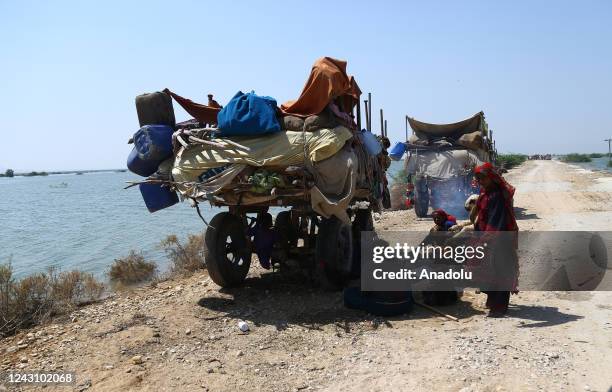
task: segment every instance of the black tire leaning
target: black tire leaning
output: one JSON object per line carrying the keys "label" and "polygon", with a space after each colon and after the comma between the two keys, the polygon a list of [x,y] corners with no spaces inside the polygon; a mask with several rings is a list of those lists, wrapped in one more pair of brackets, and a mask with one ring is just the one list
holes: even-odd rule
{"label": "black tire leaning", "polygon": [[[205,235],[205,249],[204,254],[207,267],[211,279],[217,284],[222,287],[230,287],[238,285],[244,282],[249,270],[251,262],[251,255],[248,245],[245,226],[239,217],[228,212],[223,212],[214,216],[207,229]],[[232,250],[233,261],[228,258],[228,254],[227,241],[228,237],[231,238],[230,250]]]}

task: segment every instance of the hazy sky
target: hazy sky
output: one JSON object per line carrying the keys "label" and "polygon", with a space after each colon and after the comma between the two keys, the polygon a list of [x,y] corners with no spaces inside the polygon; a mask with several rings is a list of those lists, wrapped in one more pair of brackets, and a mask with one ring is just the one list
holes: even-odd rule
{"label": "hazy sky", "polygon": [[[299,2],[111,1],[37,2],[0,0],[0,168],[12,167],[21,170],[51,170],[123,167],[130,148],[125,141],[139,128],[133,99],[137,94],[168,88],[202,103],[211,91],[222,105],[239,90],[274,96],[279,103],[298,97],[314,60],[324,55],[348,60],[348,68],[365,92],[372,92],[375,112],[383,106],[393,141],[403,139],[405,114],[427,122],[455,122],[483,110],[502,152],[590,152],[607,150],[603,140],[612,134],[612,1],[544,1],[480,2],[458,1],[439,2],[309,1]],[[178,121],[188,116],[175,105]],[[373,121],[378,131],[378,114]]]}

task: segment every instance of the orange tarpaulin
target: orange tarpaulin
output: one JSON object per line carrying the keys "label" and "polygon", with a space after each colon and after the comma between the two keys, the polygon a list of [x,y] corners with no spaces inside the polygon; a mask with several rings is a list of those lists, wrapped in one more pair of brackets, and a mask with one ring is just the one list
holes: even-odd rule
{"label": "orange tarpaulin", "polygon": [[286,114],[301,116],[305,117],[319,114],[333,99],[340,98],[339,102],[343,111],[350,112],[359,99],[361,92],[356,82],[353,77],[349,77],[346,72],[346,61],[335,59],[328,57],[319,58],[314,64],[309,77],[298,99],[294,101],[289,101],[281,105],[281,110]]}
{"label": "orange tarpaulin", "polygon": [[171,96],[184,108],[186,112],[193,116],[196,119],[201,122],[211,124],[217,124],[217,115],[221,109],[204,105],[194,102],[189,99],[180,96],[172,92],[167,88],[163,90],[163,91]]}

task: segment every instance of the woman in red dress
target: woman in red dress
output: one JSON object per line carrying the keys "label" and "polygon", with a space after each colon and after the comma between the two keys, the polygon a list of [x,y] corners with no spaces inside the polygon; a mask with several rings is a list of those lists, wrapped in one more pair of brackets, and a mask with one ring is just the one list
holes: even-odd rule
{"label": "woman in red dress", "polygon": [[496,170],[489,162],[475,168],[475,176],[481,187],[481,191],[476,205],[478,213],[474,231],[489,232],[514,232],[514,235],[501,235],[495,236],[495,245],[492,257],[492,265],[497,274],[484,291],[487,295],[487,306],[490,310],[489,317],[502,317],[507,311],[511,292],[517,292],[518,282],[518,257],[516,252],[518,228],[513,210],[513,198],[515,190]]}

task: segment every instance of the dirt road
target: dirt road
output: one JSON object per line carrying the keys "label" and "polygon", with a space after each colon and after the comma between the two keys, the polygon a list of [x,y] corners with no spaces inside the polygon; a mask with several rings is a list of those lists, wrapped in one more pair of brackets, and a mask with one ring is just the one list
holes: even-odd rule
{"label": "dirt road", "polygon": [[[612,384],[612,292],[524,292],[512,297],[509,315],[502,319],[487,319],[483,308],[484,296],[467,292],[460,303],[443,309],[461,320],[453,322],[419,308],[407,316],[384,319],[345,309],[340,295],[312,288],[302,276],[280,276],[255,269],[244,288],[220,291],[205,273],[113,296],[102,303],[84,307],[64,319],[1,341],[2,370],[73,370],[79,377],[75,390],[108,391],[223,391],[246,390],[288,391],[305,390],[344,391],[360,390],[375,391],[403,390],[422,391],[536,391],[579,390],[608,391]],[[561,163],[546,161],[530,161],[506,175],[517,188],[515,201],[521,230],[603,230],[612,228],[612,177],[586,172]],[[427,229],[432,221],[415,219],[412,211],[386,213],[376,221],[377,230]],[[236,327],[239,320],[247,321],[251,331],[244,333]]]}

